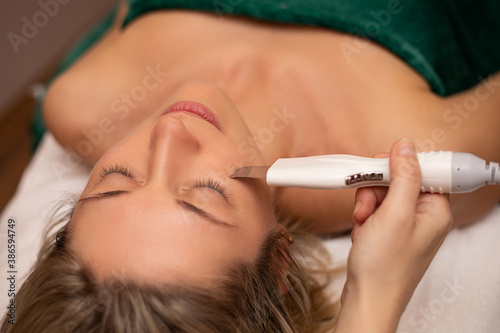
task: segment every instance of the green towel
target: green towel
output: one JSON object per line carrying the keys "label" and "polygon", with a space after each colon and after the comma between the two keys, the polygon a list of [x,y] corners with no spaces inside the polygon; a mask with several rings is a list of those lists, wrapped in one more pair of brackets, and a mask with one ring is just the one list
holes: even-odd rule
{"label": "green towel", "polygon": [[[288,0],[129,0],[130,8],[125,20],[124,26],[139,16],[153,10],[168,9],[181,9],[207,11],[222,15],[241,15],[267,21],[292,23],[300,25],[318,26],[365,37],[385,47],[400,57],[422,75],[429,83],[435,93],[445,96],[467,89],[475,85],[483,78],[500,70],[500,1],[494,0]],[[65,59],[56,74],[66,69],[89,47],[102,36],[112,23],[114,12],[77,44]],[[346,62],[361,51],[357,44],[339,44],[346,57]],[[44,128],[39,107],[34,127],[37,144],[43,133]]]}
{"label": "green towel", "polygon": [[[241,15],[274,22],[283,22],[323,27],[362,36],[378,43],[395,53],[416,70],[429,82],[433,91],[442,96],[446,96],[469,88],[478,83],[478,78],[486,76],[500,70],[500,1],[496,0],[331,0],[129,0],[130,8],[125,21],[125,25],[140,15],[153,10],[164,9],[187,9],[213,12],[222,15]],[[359,50],[356,45],[339,45],[348,58],[353,57]]]}

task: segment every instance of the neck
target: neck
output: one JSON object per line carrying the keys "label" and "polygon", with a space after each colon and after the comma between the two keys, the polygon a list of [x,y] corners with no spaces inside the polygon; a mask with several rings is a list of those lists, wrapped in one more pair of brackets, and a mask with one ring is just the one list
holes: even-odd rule
{"label": "neck", "polygon": [[[284,42],[278,43],[274,42],[273,35],[266,33],[265,38],[256,32],[252,41],[242,41],[240,35],[226,42],[182,58],[176,67],[181,81],[190,80],[202,80],[215,83],[224,90],[236,106],[248,127],[267,164],[272,164],[277,158],[352,152],[353,142],[343,139],[353,132],[344,123],[352,123],[351,112],[346,112],[353,107],[345,102],[347,94],[345,86],[341,79],[343,72],[336,67],[333,73],[325,73],[325,67],[310,60],[311,54],[288,56],[292,47]],[[328,54],[328,60],[330,64],[338,61],[341,65],[345,62],[344,58],[335,58]],[[295,38],[292,45],[298,43]],[[328,92],[324,87],[330,87]]]}
{"label": "neck", "polygon": [[281,76],[256,76],[245,79],[245,86],[250,88],[238,91],[231,88],[232,85],[213,79],[218,84],[226,90],[240,112],[245,121],[267,164],[272,164],[276,159],[286,157],[295,157],[348,152],[353,150],[352,141],[342,140],[342,131],[349,130],[344,126],[339,128],[340,123],[331,121],[331,110],[325,110],[316,91],[323,91],[320,87],[304,83],[299,73],[288,73],[286,80]]}

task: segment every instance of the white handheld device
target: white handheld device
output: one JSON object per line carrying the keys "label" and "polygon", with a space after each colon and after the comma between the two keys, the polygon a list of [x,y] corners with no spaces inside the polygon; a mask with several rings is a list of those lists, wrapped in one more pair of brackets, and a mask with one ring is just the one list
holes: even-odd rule
{"label": "white handheld device", "polygon": [[[369,158],[350,155],[322,155],[299,158],[286,158],[278,159],[271,167],[247,167],[239,169],[233,174],[232,178],[240,177],[261,178],[265,177],[268,185],[275,186],[297,187],[315,189],[345,189],[370,186],[388,186],[390,183],[389,158]],[[498,163],[491,162],[490,164],[472,154],[442,151],[438,152],[420,153],[417,154],[422,174],[422,181],[421,188],[422,192],[441,193],[463,193],[473,191],[487,184],[494,185],[500,185],[500,168]]]}

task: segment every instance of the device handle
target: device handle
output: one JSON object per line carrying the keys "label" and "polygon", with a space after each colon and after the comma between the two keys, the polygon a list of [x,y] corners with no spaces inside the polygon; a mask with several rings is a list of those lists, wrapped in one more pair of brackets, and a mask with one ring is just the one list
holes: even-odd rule
{"label": "device handle", "polygon": [[[297,158],[287,158],[279,159],[269,168],[266,179],[268,184],[272,186],[279,186],[298,187],[316,189],[345,189],[370,186],[388,186],[390,182],[389,158],[371,158],[348,155],[337,154],[335,155],[325,155]],[[497,163],[491,163],[491,167],[487,165],[485,161],[471,154],[465,153],[456,153],[448,151],[440,151],[438,152],[425,152],[417,154],[422,174],[422,181],[421,188],[422,192],[449,193],[470,192],[488,183],[491,184],[498,183],[500,178],[500,171]]]}

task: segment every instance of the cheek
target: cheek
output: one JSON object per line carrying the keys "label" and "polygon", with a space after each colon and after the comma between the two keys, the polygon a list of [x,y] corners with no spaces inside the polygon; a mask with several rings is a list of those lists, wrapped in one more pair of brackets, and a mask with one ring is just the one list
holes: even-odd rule
{"label": "cheek", "polygon": [[235,119],[230,128],[226,132],[226,137],[230,143],[232,153],[240,160],[247,164],[252,163],[263,163],[261,151],[266,145],[270,143],[270,138],[267,136],[263,137],[262,140],[252,134],[242,119]]}
{"label": "cheek", "polygon": [[218,149],[218,157],[223,161],[228,172],[232,173],[237,169],[244,166],[252,166],[250,165],[259,166],[266,165],[260,150],[258,148],[253,142],[252,138],[250,136],[245,140],[233,140],[229,143],[227,142]]}

